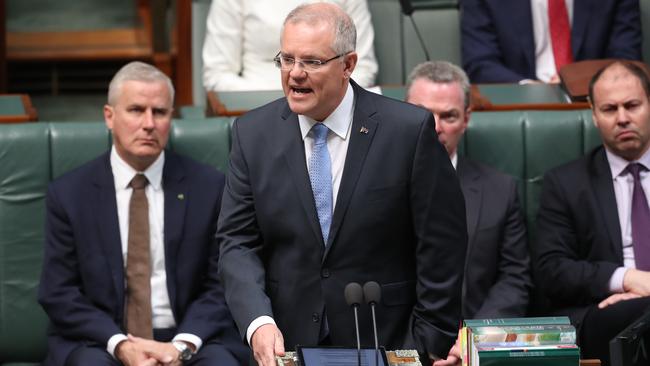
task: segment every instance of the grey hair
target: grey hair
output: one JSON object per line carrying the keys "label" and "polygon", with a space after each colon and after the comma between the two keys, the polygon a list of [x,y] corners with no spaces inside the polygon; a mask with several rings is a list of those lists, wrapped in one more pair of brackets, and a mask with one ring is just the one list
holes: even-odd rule
{"label": "grey hair", "polygon": [[470,85],[469,80],[465,72],[459,67],[447,61],[427,61],[416,66],[411,72],[408,78],[407,85],[407,96],[414,81],[418,79],[424,79],[436,83],[449,83],[458,82],[460,85],[464,95],[464,105],[467,109],[470,105]]}
{"label": "grey hair", "polygon": [[356,28],[353,21],[346,12],[336,5],[330,4],[338,10],[334,10],[334,8],[326,9],[322,7],[313,7],[317,4],[301,4],[292,10],[287,16],[283,24],[283,32],[287,24],[294,24],[302,22],[312,25],[322,22],[328,23],[334,29],[334,40],[331,48],[337,55],[349,53],[356,49]]}
{"label": "grey hair", "polygon": [[122,85],[126,81],[159,82],[165,82],[170,93],[171,102],[173,103],[175,91],[170,78],[157,68],[149,64],[138,61],[133,61],[122,67],[114,76],[109,84],[108,95],[108,104],[114,106],[120,94]]}

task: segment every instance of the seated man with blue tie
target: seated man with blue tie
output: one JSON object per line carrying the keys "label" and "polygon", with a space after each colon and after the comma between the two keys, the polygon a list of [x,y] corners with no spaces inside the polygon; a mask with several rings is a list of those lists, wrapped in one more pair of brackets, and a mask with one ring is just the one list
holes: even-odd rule
{"label": "seated man with blue tie", "polygon": [[113,145],[110,151],[53,181],[48,189],[44,261],[38,299],[49,317],[51,325],[48,334],[48,355],[44,365],[188,365],[241,365],[247,363],[249,356],[245,346],[238,337],[217,276],[218,247],[214,240],[225,177],[215,169],[165,150],[171,124],[174,90],[169,78],[153,66],[140,62],[132,62],[120,69],[109,84],[108,103],[104,108],[105,123],[112,132]]}
{"label": "seated man with blue tie", "polygon": [[626,62],[616,62],[599,71],[591,81],[589,92],[594,123],[600,133],[603,144],[580,159],[549,171],[545,176],[537,221],[537,239],[533,243],[533,258],[536,278],[550,302],[550,312],[554,315],[568,315],[578,331],[578,342],[583,358],[599,358],[605,366],[609,364],[609,341],[640,316],[650,305],[650,212],[649,208],[650,182],[650,79],[639,67]]}

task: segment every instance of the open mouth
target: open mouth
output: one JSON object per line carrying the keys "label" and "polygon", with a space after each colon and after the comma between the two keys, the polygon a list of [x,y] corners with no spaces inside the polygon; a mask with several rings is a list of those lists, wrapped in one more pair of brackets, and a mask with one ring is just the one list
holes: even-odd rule
{"label": "open mouth", "polygon": [[299,94],[304,94],[311,93],[312,91],[312,89],[308,88],[302,88],[292,87],[291,89],[294,93]]}

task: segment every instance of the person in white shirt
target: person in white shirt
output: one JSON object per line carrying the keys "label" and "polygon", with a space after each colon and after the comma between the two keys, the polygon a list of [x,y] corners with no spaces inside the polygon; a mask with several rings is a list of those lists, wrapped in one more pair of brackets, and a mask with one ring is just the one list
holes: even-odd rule
{"label": "person in white shirt", "polygon": [[174,90],[170,79],[153,66],[140,62],[131,62],[119,70],[111,82],[104,114],[106,125],[112,131],[113,145],[110,151],[53,181],[48,188],[44,261],[38,299],[52,323],[48,337],[48,356],[43,365],[211,365],[215,364],[236,366],[247,363],[249,357],[247,349],[237,335],[217,274],[218,248],[214,240],[224,183],[224,175],[215,169],[165,150],[171,124]]}
{"label": "person in white shirt", "polygon": [[[313,0],[275,0],[271,1],[249,0],[213,0],[207,19],[207,29],[203,52],[203,84],[206,90],[220,91],[267,90],[279,90],[281,85],[279,75],[276,71],[273,60],[280,48],[280,34],[283,20],[291,9],[302,3],[316,2]],[[357,29],[357,49],[359,60],[352,77],[358,84],[364,87],[374,86],[378,68],[373,49],[374,33],[366,0],[329,0],[339,6],[351,16]]]}

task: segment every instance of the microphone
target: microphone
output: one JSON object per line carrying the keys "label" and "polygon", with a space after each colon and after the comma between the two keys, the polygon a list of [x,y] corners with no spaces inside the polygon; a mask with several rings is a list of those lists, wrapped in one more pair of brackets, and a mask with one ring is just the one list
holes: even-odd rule
{"label": "microphone", "polygon": [[381,289],[378,283],[374,281],[368,281],[363,286],[363,292],[366,302],[371,308],[372,319],[373,325],[375,352],[375,366],[379,365],[378,364],[379,352],[379,346],[376,320],[375,307],[379,302],[381,298]]}
{"label": "microphone", "polygon": [[413,6],[410,0],[399,0],[403,14],[409,16],[411,16],[414,10]]}
{"label": "microphone", "polygon": [[415,8],[410,0],[399,0],[403,14],[409,17],[413,26],[415,32],[418,38],[420,44],[425,55],[426,61],[430,61],[430,56],[427,49],[423,39],[417,26],[412,15],[415,9]]}
{"label": "microphone", "polygon": [[360,337],[358,317],[358,309],[363,301],[363,295],[362,288],[360,284],[355,282],[352,282],[347,284],[344,290],[344,296],[347,303],[350,306],[354,309],[355,326],[357,346],[358,365],[361,365],[361,352]]}

